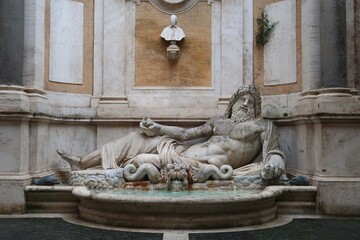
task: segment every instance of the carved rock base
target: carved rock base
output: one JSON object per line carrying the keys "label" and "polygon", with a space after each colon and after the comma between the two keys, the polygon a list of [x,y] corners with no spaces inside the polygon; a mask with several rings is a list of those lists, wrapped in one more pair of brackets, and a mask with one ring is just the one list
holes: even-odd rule
{"label": "carved rock base", "polygon": [[70,172],[70,177],[69,184],[75,186],[85,186],[89,188],[103,189],[107,189],[118,188],[122,186],[125,181],[123,175],[123,169],[101,170],[86,170],[74,171]]}

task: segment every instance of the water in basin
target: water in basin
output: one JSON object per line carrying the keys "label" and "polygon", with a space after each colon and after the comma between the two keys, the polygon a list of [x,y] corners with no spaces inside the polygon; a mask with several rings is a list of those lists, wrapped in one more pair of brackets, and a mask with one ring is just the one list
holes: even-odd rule
{"label": "water in basin", "polygon": [[230,197],[234,196],[245,195],[256,194],[261,192],[261,190],[196,190],[176,191],[172,191],[150,190],[144,190],[122,189],[118,189],[116,190],[94,190],[95,193],[105,193],[112,194],[120,196],[124,196],[155,197],[218,197]]}

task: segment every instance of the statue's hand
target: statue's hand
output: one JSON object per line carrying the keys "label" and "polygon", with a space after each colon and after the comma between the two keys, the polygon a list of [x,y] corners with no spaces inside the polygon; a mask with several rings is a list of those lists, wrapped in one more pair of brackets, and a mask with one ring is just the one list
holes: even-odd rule
{"label": "statue's hand", "polygon": [[263,179],[267,180],[279,178],[285,171],[285,167],[284,160],[280,155],[275,154],[273,155],[272,155],[268,161],[263,167],[261,171],[261,175]]}
{"label": "statue's hand", "polygon": [[143,133],[147,135],[148,136],[152,137],[154,136],[158,136],[160,131],[160,124],[153,122],[152,119],[148,118],[149,117],[144,117],[142,121],[140,123],[140,128],[142,129]]}

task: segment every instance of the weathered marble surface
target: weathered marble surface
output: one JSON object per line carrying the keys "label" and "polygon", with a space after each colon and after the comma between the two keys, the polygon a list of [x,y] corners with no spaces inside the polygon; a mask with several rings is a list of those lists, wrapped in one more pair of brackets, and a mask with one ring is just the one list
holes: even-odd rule
{"label": "weathered marble surface", "polygon": [[125,181],[123,175],[123,169],[118,169],[116,170],[95,170],[79,171],[75,171],[71,172],[70,177],[69,184],[75,186],[85,186],[91,189],[108,189],[119,188]]}
{"label": "weathered marble surface", "polygon": [[296,28],[296,1],[291,0],[287,0],[270,4],[264,7],[270,21],[276,23],[274,31],[268,43],[264,47],[264,85],[276,85],[294,83],[297,81],[297,61]]}
{"label": "weathered marble surface", "polygon": [[158,10],[164,13],[169,14],[176,14],[183,13],[190,10],[193,7],[197,4],[199,0],[149,0],[152,5]]}
{"label": "weathered marble surface", "polygon": [[80,2],[66,1],[51,1],[50,6],[50,47],[49,70],[49,80],[54,82],[82,84],[83,80],[83,54],[84,8],[84,4]]}
{"label": "weathered marble surface", "polygon": [[115,194],[108,191],[102,191],[94,192],[84,187],[77,187],[73,190],[73,194],[80,199],[80,217],[85,220],[95,222],[124,227],[130,227],[180,229],[200,229],[232,227],[243,226],[262,223],[275,219],[276,205],[275,198],[282,194],[282,188],[270,187],[262,191],[242,195],[241,193],[230,196],[223,196],[220,190],[216,196],[201,196],[195,197],[186,195],[174,197],[169,196],[165,197],[160,195],[146,196],[136,196],[129,194]]}
{"label": "weathered marble surface", "polygon": [[[285,156],[279,149],[277,129],[270,121],[261,119],[261,99],[259,93],[255,87],[246,85],[239,88],[232,97],[224,115],[214,117],[201,126],[193,128],[184,128],[164,125],[157,123],[146,117],[140,123],[141,133],[133,133],[108,143],[98,150],[81,157],[69,154],[59,149],[58,154],[65,160],[69,162],[73,170],[78,170],[92,168],[100,165],[103,169],[115,169],[119,167],[124,167],[124,179],[128,181],[139,181],[147,176],[153,184],[165,180],[171,189],[172,181],[179,181],[186,188],[189,182],[204,182],[210,178],[228,180],[233,175],[254,175],[272,183],[286,183],[285,168]],[[187,146],[184,141],[200,139],[197,144]],[[261,181],[252,181],[251,184],[261,183]],[[205,141],[201,139],[206,137],[211,137]],[[259,158],[258,162],[254,161]]]}
{"label": "weathered marble surface", "polygon": [[[0,133],[1,145],[0,190],[4,197],[0,199],[1,212],[16,212],[25,211],[23,188],[30,183],[32,177],[67,170],[69,166],[56,155],[55,147],[47,148],[47,143],[51,143],[80,155],[85,154],[109,142],[136,130],[143,115],[150,116],[159,123],[192,127],[203,124],[206,119],[223,113],[233,89],[244,83],[251,83],[253,77],[247,79],[233,77],[234,68],[221,68],[226,56],[231,59],[232,67],[243,68],[244,75],[251,72],[252,66],[241,64],[239,51],[221,51],[241,43],[243,33],[246,38],[246,51],[253,49],[251,17],[246,17],[253,13],[252,0],[244,0],[243,11],[231,11],[232,5],[239,1],[210,0],[211,8],[212,53],[211,66],[212,78],[210,87],[171,88],[161,87],[138,88],[134,87],[135,12],[139,9],[134,3],[144,4],[144,1],[127,1],[95,0],[95,35],[94,76],[95,80],[93,94],[76,94],[47,91],[44,87],[44,36],[45,0],[25,0],[24,23],[24,55],[23,82],[19,81],[21,71],[17,72],[18,81],[2,83],[23,85],[0,85],[0,98],[1,120]],[[302,39],[302,89],[288,95],[288,89],[284,89],[280,94],[263,96],[263,116],[274,120],[279,128],[281,145],[287,157],[287,170],[292,173],[310,176],[321,191],[319,195],[319,209],[326,213],[337,214],[342,213],[359,214],[358,191],[359,185],[358,162],[356,158],[348,158],[353,154],[358,157],[359,127],[359,96],[353,95],[316,93],[305,97],[300,95],[300,91],[317,90],[321,87],[320,31],[322,27],[320,15],[320,1],[301,1],[302,15],[300,24]],[[243,16],[244,26],[237,21],[232,31],[237,33],[237,37],[233,38],[222,37],[222,27],[232,27],[225,22],[241,19],[242,12],[248,14]],[[347,53],[348,57],[347,62],[348,66],[352,65],[351,48]],[[342,147],[339,151],[330,145],[340,142]],[[244,53],[242,58],[253,59],[252,54],[248,55]],[[348,87],[353,87],[352,79],[347,78]],[[196,110],[188,108],[189,104],[199,106]],[[351,18],[346,28],[352,29]],[[348,31],[347,41],[351,41],[351,35]],[[90,141],[84,146],[83,141]],[[352,17],[346,13],[347,19]],[[13,131],[9,134],[9,126]]]}
{"label": "weathered marble surface", "polygon": [[162,31],[160,35],[163,38],[167,41],[181,41],[184,37],[185,39],[185,34],[182,28],[178,26],[177,25],[177,16],[173,14],[174,15],[171,15],[169,20],[170,22],[170,26],[165,27]]}

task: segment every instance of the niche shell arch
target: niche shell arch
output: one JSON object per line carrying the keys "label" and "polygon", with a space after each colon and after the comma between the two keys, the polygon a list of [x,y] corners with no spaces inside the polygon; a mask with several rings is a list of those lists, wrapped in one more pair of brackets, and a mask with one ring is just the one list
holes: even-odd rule
{"label": "niche shell arch", "polygon": [[149,0],[152,5],[157,9],[162,12],[168,14],[179,14],[188,11],[197,4],[198,0]]}

